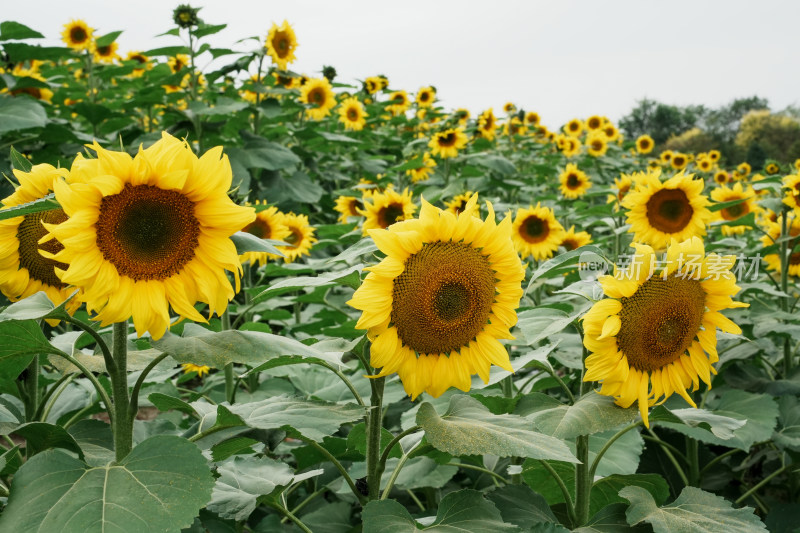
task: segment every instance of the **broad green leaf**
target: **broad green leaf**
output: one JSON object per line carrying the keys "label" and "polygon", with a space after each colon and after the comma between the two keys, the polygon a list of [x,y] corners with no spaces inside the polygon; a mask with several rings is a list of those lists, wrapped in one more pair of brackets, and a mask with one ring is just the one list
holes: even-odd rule
{"label": "broad green leaf", "polygon": [[0,377],[13,380],[26,368],[36,354],[46,354],[53,353],[55,349],[50,345],[37,322],[33,320],[7,320],[0,323]]}
{"label": "broad green leaf", "polygon": [[353,526],[351,519],[352,510],[352,506],[345,502],[339,502],[326,504],[306,514],[301,515],[301,519],[308,528],[315,533],[339,533],[352,530]]}
{"label": "broad green leaf", "polygon": [[196,325],[187,324],[181,337],[168,333],[159,340],[153,343],[156,349],[169,353],[171,357],[180,363],[191,363],[221,369],[228,363],[237,363],[255,366],[276,359],[285,359],[291,361],[309,360],[327,363],[336,366],[341,366],[341,354],[318,351],[312,346],[307,346],[293,339],[261,332],[228,330],[220,332],[212,332]]}
{"label": "broad green leaf", "polygon": [[[247,148],[243,155],[238,149],[237,152],[244,165],[248,168],[262,168],[268,170],[280,170],[293,168],[301,162],[300,158],[291,150],[279,144],[264,140],[260,141]],[[272,196],[269,201],[273,201]]]}
{"label": "broad green leaf", "polygon": [[646,524],[642,524],[635,526],[630,526],[627,522],[625,512],[628,506],[627,504],[612,504],[602,509],[593,516],[586,525],[573,530],[573,533],[652,533],[652,529]]}
{"label": "broad green leaf", "polygon": [[[163,353],[159,350],[153,349],[147,349],[143,350],[130,350],[127,354],[127,370],[132,372],[143,370],[155,358]],[[88,370],[98,373],[107,373],[104,357],[101,355],[91,355],[73,349],[71,354],[77,361],[85,366]],[[57,355],[51,355],[49,358],[50,362],[62,373],[71,373],[80,372],[78,368],[64,358]],[[155,368],[160,368],[160,364]]]}
{"label": "broad green leaf", "polygon": [[394,500],[377,500],[369,502],[362,512],[363,533],[413,533],[420,530],[415,521],[406,508],[401,504]]}
{"label": "broad green leaf", "polygon": [[209,35],[215,34],[227,27],[227,24],[212,25],[206,24],[199,24],[198,27],[192,30],[193,35],[198,39]]}
{"label": "broad green leaf", "polygon": [[[521,474],[523,481],[537,493],[543,496],[551,506],[565,502],[565,498],[557,483],[547,469],[543,466],[539,460],[528,459],[523,463]],[[575,496],[575,480],[574,482],[575,469],[573,464],[560,461],[548,461],[548,463],[563,481],[567,488],[573,500]]]}
{"label": "broad green leaf", "polygon": [[[290,485],[295,479],[294,473],[287,464],[267,457],[235,457],[217,468],[218,477],[215,483],[211,498],[207,508],[224,518],[239,520],[246,520],[256,508],[258,496],[269,495],[278,488]],[[324,470],[317,470],[301,475],[302,479],[321,474]]]}
{"label": "broad green leaf", "polygon": [[35,320],[48,318],[61,319],[68,316],[65,310],[68,300],[56,307],[45,292],[41,291],[14,303],[5,308],[0,314],[0,321],[15,320]]}
{"label": "broad green leaf", "polygon": [[288,278],[274,284],[254,297],[255,302],[288,292],[299,291],[306,288],[317,287],[332,286],[338,284],[344,285],[356,288],[360,285],[360,272],[364,265],[357,265],[347,269],[338,271],[330,272],[314,277],[299,276]]}
{"label": "broad green leaf", "polygon": [[260,429],[293,429],[302,435],[315,441],[319,442],[326,436],[332,435],[344,424],[360,420],[365,415],[365,409],[356,405],[343,405],[292,398],[285,396],[276,396],[261,401],[230,406],[228,408],[232,413],[241,417],[248,426]]}
{"label": "broad green leaf", "polygon": [[568,269],[573,269],[578,265],[582,263],[590,263],[595,268],[604,268],[613,266],[613,262],[606,258],[602,249],[595,246],[585,246],[578,249],[569,251],[558,255],[553,258],[546,261],[535,270],[531,275],[526,292],[539,278],[544,277],[548,278],[563,274]]}
{"label": "broad green leaf", "polygon": [[84,454],[80,447],[73,437],[63,427],[56,425],[43,422],[31,422],[22,425],[14,429],[13,433],[22,437],[26,440],[26,449],[29,456],[39,453],[52,448],[63,448],[77,453],[82,460],[84,458]]}
{"label": "broad green leaf", "polygon": [[[0,209],[0,220],[4,220],[38,212],[49,211],[56,209],[60,209],[60,204],[58,204],[53,193],[44,197],[30,202],[8,208]],[[2,122],[0,122],[0,128],[2,128]],[[0,104],[2,103],[2,99],[0,99]]]}
{"label": "broad green leaf", "polygon": [[72,51],[66,47],[46,47],[15,42],[16,43],[7,42],[3,44],[3,48],[8,56],[8,60],[12,63],[20,63],[31,60],[56,60],[68,57],[72,55]]}
{"label": "broad green leaf", "polygon": [[216,102],[213,107],[203,105],[203,107],[199,109],[192,108],[193,112],[198,115],[212,116],[223,115],[228,115],[247,108],[249,106],[246,102],[234,100],[226,97],[221,97]]}
{"label": "broad green leaf", "polygon": [[669,486],[664,478],[657,474],[642,474],[620,475],[615,474],[596,481],[591,490],[590,515],[594,515],[608,505],[615,503],[626,503],[625,499],[619,496],[619,491],[628,486],[636,486],[647,490],[653,497],[657,505],[661,505],[666,501],[670,494]]}
{"label": "broad green leaf", "polygon": [[[459,467],[451,465],[442,465],[430,458],[425,456],[420,456],[412,459],[405,463],[397,478],[395,483],[397,488],[401,490],[413,490],[428,487],[438,489],[444,486],[458,473]],[[397,460],[392,460],[391,465],[388,460],[386,470],[392,472]],[[384,476],[383,482],[388,481],[388,476]]]}
{"label": "broad green leaf", "polygon": [[19,40],[35,38],[44,38],[44,35],[20,23],[13,21],[5,21],[0,24],[0,41],[11,40]]}
{"label": "broad green leaf", "polygon": [[539,494],[533,491],[526,485],[505,485],[488,493],[487,498],[494,503],[500,512],[503,520],[516,525],[524,530],[541,523],[558,523],[557,519],[551,510],[546,500]]}
{"label": "broad green leaf", "polygon": [[572,439],[580,435],[588,435],[608,430],[633,421],[638,415],[638,408],[632,408],[625,409],[616,405],[611,397],[603,396],[592,391],[582,397],[572,406],[561,406],[547,410],[539,411],[528,417],[534,421],[537,429],[549,435],[562,439]]}
{"label": "broad green leaf", "polygon": [[533,345],[553,335],[561,332],[571,324],[583,314],[583,309],[578,312],[569,314],[559,309],[548,307],[539,307],[523,311],[518,314],[518,321],[514,329],[513,333],[520,343],[528,345]]}
{"label": "broad green leaf", "polygon": [[355,144],[359,144],[362,142],[346,135],[339,134],[326,132],[321,130],[316,132],[325,139],[329,141]]}
{"label": "broad green leaf", "polygon": [[196,411],[189,403],[179,398],[160,393],[150,393],[147,397],[150,402],[160,411],[165,412],[171,410],[176,410],[191,415],[195,415]]}
{"label": "broad green leaf", "polygon": [[0,435],[7,435],[20,425],[24,423],[24,416],[20,408],[16,404],[9,400],[0,396]]}
{"label": "broad green leaf", "polygon": [[83,452],[85,462],[91,466],[102,466],[109,463],[115,459],[113,437],[111,426],[107,423],[100,420],[92,419],[83,419],[68,428],[68,432],[75,440]]}
{"label": "broad green leaf", "polygon": [[715,414],[708,410],[691,408],[670,410],[662,405],[652,409],[649,415],[650,422],[656,422],[664,426],[686,434],[692,428],[700,428],[706,432],[697,434],[704,436],[711,435],[723,440],[733,439],[735,430],[745,425],[743,421]]}
{"label": "broad green leaf", "polygon": [[621,490],[618,494],[632,503],[626,513],[628,524],[635,525],[645,521],[651,525],[655,533],[753,533],[767,529],[750,507],[734,509],[731,503],[723,498],[693,487],[685,487],[679,496],[673,503],[659,508],[652,496],[645,488],[630,486]]}
{"label": "broad green leaf", "polygon": [[466,395],[457,395],[452,397],[447,412],[441,418],[436,412],[432,405],[426,402],[421,405],[415,420],[424,430],[428,441],[437,449],[455,455],[493,454],[502,457],[515,456],[578,462],[562,441],[541,433],[534,431],[532,422],[516,415],[494,415],[478,401]]}
{"label": "broad green leaf", "polygon": [[470,159],[474,163],[494,171],[504,176],[512,175],[516,172],[516,168],[513,163],[506,158],[500,155],[490,154],[477,154]]}
{"label": "broad green leaf", "polygon": [[[354,426],[347,435],[347,445],[348,449],[353,449],[359,452],[362,456],[366,456],[367,443],[366,438],[365,424],[361,423]],[[384,451],[386,446],[393,440],[394,436],[390,431],[382,427],[381,430],[381,454]],[[399,459],[402,455],[402,449],[400,443],[394,445],[389,457]]]}
{"label": "broad green leaf", "polygon": [[223,461],[234,455],[243,454],[249,454],[254,453],[253,446],[259,444],[260,441],[247,437],[234,437],[215,444],[211,448],[212,459],[216,462]]}
{"label": "broad green leaf", "polygon": [[298,202],[310,204],[317,204],[325,193],[324,189],[316,183],[305,173],[299,171],[294,173],[288,178],[279,177],[270,184],[270,195],[277,202]]}
{"label": "broad green leaf", "polygon": [[146,531],[177,532],[191,524],[198,511],[210,499],[214,481],[200,450],[192,443],[179,437],[163,435],[153,437],[141,443],[122,461],[94,468],[60,450],[50,450],[37,455],[22,466],[15,476],[8,505],[0,519],[0,530],[20,533],[50,531],[79,531],[83,533],[139,533]]}
{"label": "broad green leaf", "polygon": [[30,172],[33,166],[32,162],[22,155],[22,154],[15,150],[13,146],[10,149],[10,159],[12,163],[14,169],[19,170],[25,172]]}
{"label": "broad green leaf", "polygon": [[[603,456],[597,468],[596,475],[601,476],[608,476],[614,474],[635,474],[644,446],[644,441],[638,431],[630,430],[616,440]],[[589,436],[589,461],[593,462],[597,454],[608,441],[617,433],[614,429]]]}
{"label": "broad green leaf", "polygon": [[111,44],[121,35],[122,31],[115,31],[106,34],[95,39],[95,45],[98,47],[103,47],[107,46]]}
{"label": "broad green leaf", "polygon": [[772,439],[777,446],[797,452],[800,451],[800,403],[797,398],[790,396],[784,396],[778,400],[779,404],[779,425],[772,437]]}
{"label": "broad green leaf", "polygon": [[336,256],[328,260],[328,262],[349,262],[355,259],[374,252],[378,250],[378,249],[371,238],[367,237],[360,240]]}

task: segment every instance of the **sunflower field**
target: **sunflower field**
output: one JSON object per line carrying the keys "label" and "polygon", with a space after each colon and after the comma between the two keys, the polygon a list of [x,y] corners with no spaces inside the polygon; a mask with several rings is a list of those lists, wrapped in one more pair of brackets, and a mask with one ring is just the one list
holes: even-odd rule
{"label": "sunflower field", "polygon": [[171,46],[121,54],[116,31],[101,35],[82,19],[65,22],[61,46],[43,46],[35,29],[11,20],[0,23],[0,260],[0,532],[360,532],[671,532],[728,533],[800,531],[800,287],[800,161],[767,159],[762,169],[727,159],[717,150],[691,154],[666,150],[647,135],[629,139],[603,115],[580,117],[551,130],[533,109],[444,109],[434,87],[394,87],[388,76],[368,71],[360,80],[340,80],[328,65],[317,79],[292,70],[299,40],[289,22],[273,23],[267,34],[217,49],[207,39],[226,26],[201,21],[197,9],[183,4],[174,10]]}

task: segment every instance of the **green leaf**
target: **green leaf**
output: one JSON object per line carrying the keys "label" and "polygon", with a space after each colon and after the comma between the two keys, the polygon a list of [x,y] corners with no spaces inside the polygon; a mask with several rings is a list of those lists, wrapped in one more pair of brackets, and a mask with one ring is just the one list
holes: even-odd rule
{"label": "green leaf", "polygon": [[176,410],[190,415],[194,415],[196,411],[189,403],[179,398],[160,393],[150,393],[147,397],[150,402],[160,411],[165,412],[171,410]]}
{"label": "green leaf", "polygon": [[347,269],[327,273],[314,277],[305,277],[301,276],[288,278],[274,284],[254,297],[254,303],[270,297],[289,292],[293,292],[307,288],[315,287],[332,286],[338,284],[345,285],[354,288],[358,288],[361,280],[360,275],[363,265],[357,265]]}
{"label": "green leaf", "polygon": [[275,247],[274,243],[283,241],[276,241],[268,239],[263,239],[246,232],[240,231],[230,237],[236,247],[236,252],[241,255],[246,252],[265,252],[280,256],[285,255]]}
{"label": "green leaf", "polygon": [[300,158],[291,150],[279,144],[264,140],[261,140],[251,147],[247,147],[242,159],[244,164],[249,168],[262,168],[268,170],[280,170],[293,168],[301,162]]}
{"label": "green leaf", "polygon": [[800,403],[796,397],[790,396],[784,396],[778,400],[779,404],[779,429],[773,434],[772,439],[776,445],[783,449],[788,449],[796,452],[800,451]]}
{"label": "green leaf", "polygon": [[[405,463],[397,478],[395,483],[397,488],[401,490],[412,490],[429,487],[437,489],[445,486],[458,472],[459,468],[453,465],[443,465],[438,463],[429,457],[421,456],[412,459]],[[387,470],[392,471],[399,460],[393,459],[387,462]]]}
{"label": "green leaf", "polygon": [[68,57],[72,55],[72,51],[68,48],[64,47],[44,47],[37,45],[31,45],[24,43],[15,43],[7,42],[2,45],[5,52],[6,52],[11,63],[20,63],[31,60],[56,60]]}
{"label": "green leaf", "polygon": [[[52,193],[44,197],[24,204],[2,209],[0,209],[0,220],[4,220],[24,215],[57,209],[61,207],[55,200],[55,195]],[[0,128],[2,128],[2,122],[0,122]]]}
{"label": "green leaf", "polygon": [[30,363],[34,355],[54,353],[54,349],[47,340],[37,322],[32,320],[19,321],[14,320],[0,322],[0,377],[14,380]]}
{"label": "green leaf", "polygon": [[[554,478],[550,474],[541,463],[541,461],[528,459],[523,463],[521,475],[524,482],[539,494],[541,494],[551,506],[565,502],[563,494]],[[574,477],[575,473],[575,469],[573,464],[560,461],[548,461],[548,463],[564,482],[573,500],[575,496],[575,482]]]}
{"label": "green leaf", "polygon": [[274,198],[276,202],[299,202],[311,204],[317,204],[326,191],[319,185],[313,182],[309,176],[303,172],[297,171],[289,178],[278,177],[271,185],[270,190],[271,198]]}
{"label": "green leaf", "polygon": [[46,126],[47,121],[47,116],[44,107],[36,101],[28,98],[18,98],[2,95],[0,98],[0,135],[10,131],[14,131]]}
{"label": "green leaf", "polygon": [[227,407],[232,413],[241,417],[248,426],[260,429],[294,429],[303,436],[319,442],[326,436],[333,435],[343,424],[360,420],[365,415],[365,409],[353,404],[344,405],[293,398],[283,395],[268,398],[257,402],[238,404]]}
{"label": "green leaf", "polygon": [[487,494],[487,498],[498,508],[504,521],[514,524],[526,531],[534,525],[544,523],[557,523],[558,521],[544,498],[530,489],[527,485],[505,485]]}
{"label": "green leaf", "polygon": [[602,509],[591,518],[587,524],[582,527],[573,530],[573,533],[652,533],[652,529],[644,523],[637,526],[630,526],[627,522],[625,512],[627,508],[627,504],[612,504]]}
{"label": "green leaf", "polygon": [[377,251],[378,249],[371,238],[367,237],[360,240],[348,248],[338,255],[328,260],[328,262],[349,262],[356,258],[360,258],[365,255]]}
{"label": "green leaf", "polygon": [[227,115],[246,109],[248,105],[246,102],[234,100],[226,97],[220,97],[215,103],[214,107],[206,106],[197,110],[193,109],[193,110],[196,115],[210,116]]}
{"label": "green leaf", "polygon": [[669,486],[664,478],[657,474],[644,474],[618,475],[614,474],[601,479],[595,482],[591,490],[590,507],[590,515],[593,515],[608,505],[615,503],[626,503],[625,499],[619,496],[619,491],[628,486],[636,486],[647,490],[653,497],[657,505],[661,505],[666,501],[670,494]]}
{"label": "green leaf", "polygon": [[68,428],[68,432],[75,440],[84,454],[84,460],[91,466],[102,466],[109,463],[115,459],[112,429],[109,424],[100,420],[92,419],[83,419]]}
{"label": "green leaf", "polygon": [[744,426],[744,422],[728,417],[715,414],[707,410],[690,408],[670,410],[662,405],[654,408],[649,415],[650,422],[655,422],[688,435],[688,431],[699,426],[706,433],[696,433],[704,437],[709,433],[723,440],[733,439],[735,430]]}
{"label": "green leaf", "polygon": [[0,530],[21,533],[40,531],[80,531],[86,533],[98,533],[112,530],[119,533],[139,533],[143,531],[177,532],[191,524],[198,511],[210,499],[214,481],[200,450],[192,443],[180,437],[161,435],[145,440],[120,462],[98,467],[91,467],[59,450],[52,450],[36,455],[22,466],[15,476],[8,505],[0,518]]}
{"label": "green leaf", "polygon": [[39,453],[52,448],[63,448],[77,453],[82,460],[85,455],[75,440],[63,427],[43,422],[31,422],[20,426],[14,429],[14,433],[22,437],[26,440],[26,449],[29,456]]}
{"label": "green leaf", "polygon": [[638,408],[631,408],[625,409],[616,405],[611,397],[603,396],[592,391],[582,397],[572,406],[563,405],[552,409],[539,411],[529,416],[535,423],[537,429],[544,433],[560,439],[572,439],[580,435],[589,435],[615,428],[623,424],[632,422],[638,415]]}
{"label": "green leaf", "polygon": [[598,247],[589,245],[560,254],[540,265],[532,274],[527,287],[526,292],[541,277],[548,278],[563,274],[566,269],[573,269],[581,263],[589,263],[596,268],[602,268],[605,266],[613,266],[613,262],[606,258],[603,251]]}
{"label": "green leaf", "polygon": [[501,175],[506,176],[512,175],[516,172],[516,168],[513,163],[506,158],[500,155],[488,154],[476,154],[476,156],[471,158],[471,161],[478,165],[479,165],[494,171]]}
{"label": "green leaf", "polygon": [[[136,371],[143,370],[155,358],[161,354],[160,350],[150,349],[144,350],[130,350],[127,354],[127,363],[126,367],[128,371]],[[72,356],[89,370],[98,373],[107,373],[104,357],[99,354],[95,355],[91,355],[75,349],[73,345]],[[70,362],[56,354],[49,357],[50,362],[62,373],[76,373],[81,371]],[[77,339],[80,335],[77,332],[69,332],[62,337],[73,336]],[[156,366],[160,369],[163,363]]]}
{"label": "green leaf", "polygon": [[318,131],[317,133],[326,140],[336,142],[341,142],[348,143],[359,144],[362,142],[346,135],[339,134],[322,131]]}
{"label": "green leaf", "polygon": [[123,31],[115,31],[104,35],[95,39],[95,44],[98,48],[108,46],[112,44],[119,36]]}
{"label": "green leaf", "polygon": [[24,423],[24,416],[17,404],[6,398],[0,397],[0,435],[8,435],[17,427]]}
{"label": "green leaf", "polygon": [[192,34],[198,39],[209,35],[215,34],[227,27],[227,24],[212,25],[206,24],[200,24],[198,27],[192,30]]}
{"label": "green leaf", "polygon": [[[239,520],[246,520],[256,508],[258,496],[269,495],[279,487],[286,487],[295,481],[295,475],[287,464],[265,457],[236,457],[217,468],[218,477],[215,483],[211,498],[207,508],[224,518]],[[320,474],[324,471],[320,469],[306,473],[297,477],[304,479]]]}
{"label": "green leaf", "polygon": [[[603,456],[597,468],[596,475],[601,476],[607,476],[615,474],[634,474],[638,467],[640,457],[644,447],[644,440],[637,431],[630,430],[616,440]],[[616,434],[615,430],[589,435],[589,461],[593,462],[597,454],[608,441]]]}
{"label": "green leaf", "polygon": [[[365,458],[367,445],[365,425],[363,422],[354,426],[347,435],[347,448],[356,450]],[[388,444],[393,440],[394,436],[390,431],[382,427],[381,430],[381,441],[380,448],[382,454]],[[389,456],[391,458],[400,458],[402,455],[402,448],[398,442],[393,448]]]}
{"label": "green leaf", "polygon": [[5,308],[0,314],[0,322],[11,320],[37,320],[49,318],[54,319],[63,319],[69,315],[64,311],[67,304],[67,300],[58,306],[54,305],[45,292],[39,292],[14,303]]}
{"label": "green leaf", "polygon": [[228,330],[220,332],[212,332],[196,325],[187,324],[181,337],[169,333],[153,344],[159,350],[169,353],[171,357],[180,363],[192,363],[198,365],[206,365],[219,370],[229,363],[247,364],[254,366],[278,359],[284,364],[306,361],[324,362],[339,367],[341,363],[341,354],[330,353],[317,350],[312,346],[307,346],[293,339],[261,332]]}
{"label": "green leaf", "polygon": [[621,490],[619,495],[632,502],[626,513],[628,524],[635,525],[644,521],[651,525],[655,533],[753,533],[767,530],[750,507],[735,509],[732,504],[723,498],[693,487],[686,487],[672,504],[662,507],[658,507],[651,494],[642,487],[630,486]]}
{"label": "green leaf", "polygon": [[33,166],[32,162],[22,155],[22,154],[15,150],[13,146],[10,149],[10,159],[13,165],[13,169],[19,170],[23,172],[30,172]]}
{"label": "green leaf", "polygon": [[362,513],[362,522],[363,526],[362,533],[412,533],[420,530],[415,521],[403,505],[394,500],[376,500],[368,503]]}
{"label": "green leaf", "polygon": [[234,437],[216,444],[211,447],[212,459],[216,462],[223,461],[234,455],[242,453],[254,453],[252,446],[260,443],[260,441],[247,437]]}
{"label": "green leaf", "polygon": [[562,441],[533,430],[533,424],[527,419],[514,415],[494,415],[477,400],[465,395],[456,395],[451,398],[449,407],[444,416],[440,417],[430,403],[426,402],[421,405],[415,420],[424,430],[428,441],[437,449],[455,455],[493,454],[502,457],[515,456],[578,462]]}
{"label": "green leaf", "polygon": [[44,38],[44,35],[20,23],[13,21],[5,21],[0,23],[0,41],[11,40],[21,40],[35,38]]}

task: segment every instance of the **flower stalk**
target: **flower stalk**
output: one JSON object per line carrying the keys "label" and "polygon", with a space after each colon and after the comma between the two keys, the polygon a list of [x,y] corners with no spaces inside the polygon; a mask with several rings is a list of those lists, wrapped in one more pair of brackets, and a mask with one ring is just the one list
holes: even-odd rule
{"label": "flower stalk", "polygon": [[136,413],[130,413],[130,403],[127,380],[127,343],[128,325],[127,321],[114,323],[113,328],[112,352],[116,367],[114,372],[110,372],[112,388],[112,398],[114,413],[112,424],[116,460],[120,461],[128,455],[132,449],[132,443],[133,421]]}

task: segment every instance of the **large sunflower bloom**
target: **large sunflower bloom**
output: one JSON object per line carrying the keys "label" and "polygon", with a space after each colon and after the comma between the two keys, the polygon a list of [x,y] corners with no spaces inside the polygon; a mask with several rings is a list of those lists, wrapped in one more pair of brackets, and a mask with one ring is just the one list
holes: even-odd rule
{"label": "large sunflower bloom", "polygon": [[365,220],[362,231],[364,235],[368,235],[368,230],[373,229],[385,229],[397,222],[412,218],[417,208],[412,199],[412,193],[406,188],[401,194],[393,189],[388,189],[382,193],[373,194],[370,198],[365,198],[364,209],[360,213],[365,216]]}
{"label": "large sunflower bloom", "polygon": [[697,390],[700,380],[711,386],[711,373],[716,373],[712,363],[718,362],[716,328],[728,333],[741,334],[741,328],[719,312],[724,309],[748,306],[730,299],[739,291],[734,274],[730,271],[736,256],[705,255],[702,239],[694,237],[680,243],[673,240],[666,253],[666,266],[658,273],[654,274],[655,256],[652,247],[636,244],[635,260],[627,270],[617,270],[613,276],[602,276],[599,281],[607,298],[595,303],[583,318],[585,347],[592,353],[587,357],[585,381],[602,381],[600,393],[614,397],[618,405],[628,408],[636,400],[645,425],[649,427],[648,408],[677,392],[691,405],[697,407],[685,389]]}
{"label": "large sunflower bloom", "polygon": [[295,34],[293,29],[285,19],[280,27],[274,22],[269,32],[266,41],[267,54],[272,58],[273,63],[277,65],[279,69],[286,70],[289,63],[293,62],[296,58],[294,53],[298,45]]}
{"label": "large sunflower bloom", "polygon": [[88,309],[103,326],[131,318],[139,336],[149,331],[154,339],[161,338],[170,323],[169,306],[181,317],[196,321],[206,320],[193,308],[196,301],[209,304],[209,314],[221,314],[235,293],[224,271],[232,271],[238,285],[242,269],[231,235],[255,219],[254,209],[235,205],[227,195],[232,178],[230,165],[220,146],[212,149],[198,159],[185,143],[164,132],[160,140],[133,158],[126,153],[108,151],[94,143],[97,159],[77,158],[71,168],[72,184],[59,180],[53,185],[56,198],[69,218],[64,223],[44,225],[65,248],[55,254],[42,252],[45,256],[69,266],[55,271],[63,282],[80,288]]}
{"label": "large sunflower bloom", "polygon": [[64,29],[62,33],[62,40],[70,48],[77,51],[89,49],[93,41],[93,29],[88,26],[86,22],[80,19],[74,19],[64,25]]}
{"label": "large sunflower bloom", "polygon": [[[723,220],[733,222],[742,217],[752,212],[758,212],[759,209],[755,201],[756,194],[750,185],[744,190],[741,183],[737,183],[731,188],[725,186],[717,187],[710,192],[711,199],[716,202],[721,203],[739,200],[744,200],[740,203],[724,208],[713,213],[713,220]],[[723,235],[728,236],[744,233],[748,226],[739,225],[739,226],[726,224],[721,227]]]}
{"label": "large sunflower bloom", "polygon": [[336,104],[335,96],[329,81],[325,78],[319,79],[311,79],[304,84],[300,89],[301,94],[299,100],[303,103],[312,106],[306,110],[307,116],[313,120],[320,120],[329,115],[331,110]]}
{"label": "large sunflower bloom", "polygon": [[580,119],[574,118],[569,121],[563,128],[566,134],[571,135],[569,136],[579,137],[583,131],[584,127],[583,123]]}
{"label": "large sunflower bloom", "polygon": [[[42,223],[59,223],[67,218],[62,208],[49,211],[39,212],[0,221],[0,290],[10,301],[18,301],[43,290],[56,305],[61,304],[74,290],[61,281],[55,272],[55,268],[65,269],[67,265],[42,256],[40,250],[55,254],[64,248],[61,244],[52,240],[39,245],[39,240],[47,233]],[[13,171],[19,182],[15,192],[2,201],[3,209],[20,205],[43,198],[52,192],[54,183],[61,177],[70,178],[67,169],[59,169],[47,164],[34,165],[30,172]],[[70,302],[68,310],[72,312],[81,304],[76,297]]]}
{"label": "large sunflower bloom", "polygon": [[536,207],[522,208],[518,210],[513,223],[512,238],[516,249],[524,260],[531,256],[536,260],[549,259],[558,248],[565,234],[563,226],[556,220],[552,209],[538,205]]}
{"label": "large sunflower bloom", "polygon": [[651,245],[658,249],[665,248],[672,238],[681,242],[694,236],[703,236],[706,231],[706,223],[711,219],[711,213],[707,207],[709,203],[707,197],[701,194],[703,189],[703,180],[692,180],[692,176],[680,172],[665,182],[660,181],[660,169],[642,175],[637,180],[637,189],[628,193],[622,201],[622,206],[628,209],[627,222],[631,224],[630,232],[633,232],[635,241]]}
{"label": "large sunflower bloom", "polygon": [[[269,239],[283,241],[291,234],[290,230],[284,223],[284,214],[279,211],[277,207],[272,206],[256,213],[256,218],[241,230],[262,239]],[[281,257],[275,254],[255,251],[256,252],[246,252],[238,257],[241,263],[249,262],[253,266],[263,265],[270,259],[274,260]],[[255,201],[255,205],[262,205],[267,203],[259,201]]]}
{"label": "large sunflower bloom", "polygon": [[574,163],[568,163],[564,172],[560,173],[559,180],[561,185],[559,189],[563,196],[569,199],[577,199],[585,194],[592,184],[587,174],[579,169]]}
{"label": "large sunflower bloom", "polygon": [[[348,304],[363,312],[356,327],[367,330],[372,342],[370,364],[381,369],[377,377],[397,372],[406,391],[414,399],[425,391],[436,398],[452,386],[468,392],[474,373],[487,383],[492,363],[513,372],[507,352],[498,339],[512,339],[509,330],[517,321],[516,310],[523,292],[521,287],[524,271],[511,242],[511,222],[509,215],[496,225],[492,205],[487,202],[489,213],[485,221],[470,214],[475,206],[469,206],[458,216],[438,209],[423,200],[420,218],[399,223],[386,230],[373,230],[369,233],[387,257],[377,265],[369,268],[370,272]],[[478,203],[476,195],[470,203]]]}
{"label": "large sunflower bloom", "polygon": [[428,144],[432,154],[440,157],[444,159],[458,156],[458,151],[466,146],[468,138],[460,128],[452,128],[433,135]]}
{"label": "large sunflower bloom", "polygon": [[283,216],[283,223],[290,233],[283,240],[291,245],[289,246],[282,246],[277,248],[284,254],[284,262],[291,263],[305,255],[310,255],[310,251],[313,244],[317,242],[317,238],[314,236],[315,230],[309,223],[307,216],[300,214],[288,213]]}
{"label": "large sunflower bloom", "polygon": [[361,131],[366,123],[366,118],[368,115],[365,111],[362,103],[356,97],[351,97],[344,100],[341,104],[339,110],[340,119],[339,120],[345,127],[345,129],[355,131]]}

